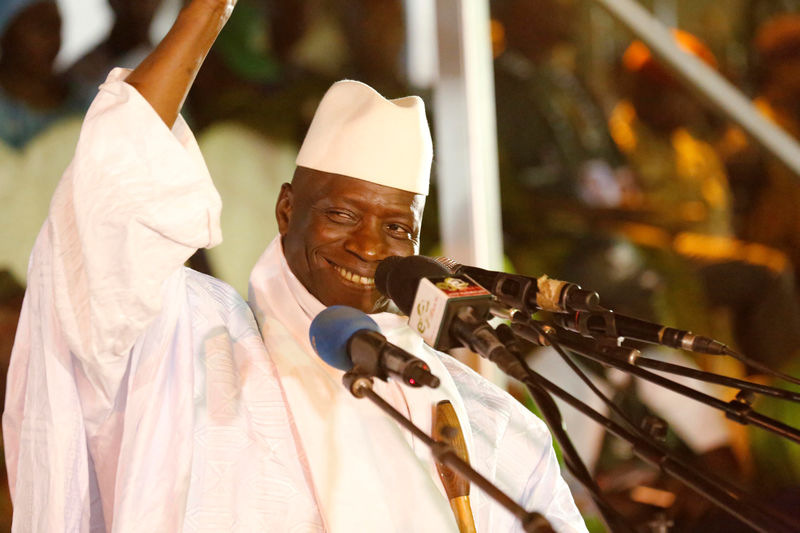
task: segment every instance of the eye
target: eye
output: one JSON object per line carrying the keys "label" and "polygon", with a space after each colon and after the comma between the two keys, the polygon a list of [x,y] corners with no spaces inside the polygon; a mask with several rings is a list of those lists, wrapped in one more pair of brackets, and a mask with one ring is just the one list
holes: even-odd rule
{"label": "eye", "polygon": [[356,216],[352,212],[342,209],[327,209],[324,214],[332,221],[336,223],[343,224],[351,224],[357,220]]}
{"label": "eye", "polygon": [[413,237],[412,230],[404,225],[397,223],[387,223],[387,229],[391,236],[395,238],[402,239],[414,240]]}

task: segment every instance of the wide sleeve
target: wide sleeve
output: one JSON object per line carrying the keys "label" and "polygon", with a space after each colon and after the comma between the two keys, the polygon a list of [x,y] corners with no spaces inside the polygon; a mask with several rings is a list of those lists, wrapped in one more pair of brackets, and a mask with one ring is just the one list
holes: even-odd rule
{"label": "wide sleeve", "polygon": [[[37,246],[50,246],[46,253],[35,248],[31,263],[31,275],[53,289],[52,298],[59,324],[70,350],[83,364],[92,384],[104,388],[102,372],[120,373],[124,360],[137,338],[158,315],[162,305],[162,286],[198,248],[213,246],[221,241],[220,218],[221,203],[191,132],[180,116],[171,131],[139,93],[123,81],[129,71],[115,68],[101,87],[86,116],[73,160],[56,189],[45,226],[50,239],[38,239]],[[50,259],[37,263],[37,256]]]}

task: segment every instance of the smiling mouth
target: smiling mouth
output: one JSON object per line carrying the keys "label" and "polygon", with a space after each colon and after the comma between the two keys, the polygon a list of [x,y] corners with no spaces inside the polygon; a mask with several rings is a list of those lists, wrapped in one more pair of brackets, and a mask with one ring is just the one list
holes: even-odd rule
{"label": "smiling mouth", "polygon": [[362,276],[358,274],[354,273],[335,264],[331,263],[334,269],[341,278],[349,282],[357,285],[366,289],[371,289],[375,287],[375,283],[374,278]]}

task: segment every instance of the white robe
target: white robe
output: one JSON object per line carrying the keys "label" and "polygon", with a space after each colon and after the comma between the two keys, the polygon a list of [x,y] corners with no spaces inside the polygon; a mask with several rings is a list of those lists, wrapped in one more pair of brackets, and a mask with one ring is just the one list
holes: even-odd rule
{"label": "white robe", "polygon": [[[171,133],[135,89],[124,83],[125,70],[113,70],[87,115],[73,162],[62,177],[31,258],[27,291],[10,366],[3,424],[7,465],[15,512],[13,531],[299,531],[455,531],[455,524],[427,452],[365,400],[356,400],[340,385],[340,372],[328,368],[311,352],[307,338],[308,322],[323,307],[292,277],[276,240],[261,257],[251,278],[254,310],[262,328],[261,334],[246,303],[227,284],[181,267],[196,248],[218,244],[220,202],[190,131],[180,118]],[[546,427],[511,398],[456,361],[425,348],[397,318],[383,313],[377,318],[388,338],[429,361],[444,385],[435,391],[378,383],[375,389],[429,432],[431,402],[447,396],[454,404],[465,431],[474,466],[527,508],[544,513],[559,531],[586,531],[565,484],[561,479]],[[514,518],[473,489],[473,506],[479,531],[519,531]]]}

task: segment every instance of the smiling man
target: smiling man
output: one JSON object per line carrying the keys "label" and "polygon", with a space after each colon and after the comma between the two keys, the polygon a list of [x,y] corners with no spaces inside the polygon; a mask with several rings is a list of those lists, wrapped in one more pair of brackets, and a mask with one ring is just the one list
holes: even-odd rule
{"label": "smiling man", "polygon": [[[473,465],[524,507],[544,514],[558,531],[586,531],[560,473],[546,427],[520,404],[455,360],[426,347],[401,316],[388,312],[374,286],[375,267],[385,256],[415,254],[433,150],[422,103],[416,96],[389,101],[361,82],[334,83],[321,102],[299,154],[293,182],[283,186],[275,208],[281,234],[269,244],[251,273],[249,305],[227,284],[182,266],[195,249],[218,244],[220,201],[192,135],[177,112],[206,53],[234,7],[231,0],[191,0],[163,42],[132,73],[118,68],[109,74],[86,117],[73,162],[63,175],[31,257],[28,288],[11,361],[3,423],[7,467],[14,506],[14,531],[233,531],[376,532],[457,531],[457,526],[429,450],[371,404],[354,398],[341,384],[342,372],[325,365],[314,353],[307,336],[311,320],[329,304],[347,304],[370,312],[389,340],[425,360],[441,382],[439,389],[410,388],[393,381],[375,383],[375,390],[426,432],[432,430],[432,408],[444,399],[454,406]],[[514,517],[474,488],[471,496],[477,532],[523,530]]]}
{"label": "smiling man", "polygon": [[[475,465],[527,508],[542,510],[560,531],[584,531],[584,527],[555,463],[546,428],[521,405],[452,358],[428,348],[406,324],[405,317],[386,311],[389,302],[375,289],[374,274],[380,261],[392,255],[407,256],[418,252],[422,211],[428,188],[432,156],[432,144],[422,102],[417,96],[388,100],[363,83],[347,80],[335,83],[323,97],[297,158],[297,167],[291,184],[284,184],[275,207],[280,235],[269,245],[251,273],[249,299],[265,345],[275,367],[315,486],[315,495],[328,529],[351,528],[357,516],[360,530],[441,530],[452,518],[444,517],[439,527],[431,524],[441,516],[434,503],[444,494],[429,451],[423,444],[401,433],[368,403],[356,401],[341,384],[342,373],[324,365],[309,346],[308,331],[312,319],[328,305],[348,305],[369,313],[390,341],[425,360],[442,383],[438,389],[417,389],[376,381],[374,389],[419,427],[429,431],[432,426],[432,407],[445,399],[453,405],[465,431],[465,442]],[[475,488],[472,497],[478,531],[508,531],[520,529],[514,518]],[[422,514],[420,505],[428,508],[421,523],[413,522]],[[406,506],[419,510],[409,515]]]}
{"label": "smiling man", "polygon": [[421,218],[427,192],[432,156],[432,145],[422,100],[414,96],[388,101],[364,83],[347,80],[334,84],[321,101],[297,158],[297,169],[291,184],[284,184],[276,206],[276,213],[287,262],[298,279],[325,305],[345,304],[369,313],[383,310],[387,302],[381,298],[374,285],[374,271],[381,260],[392,255],[406,256],[418,253]]}
{"label": "smiling man", "polygon": [[374,281],[375,270],[381,260],[391,255],[406,256],[418,253],[420,227],[424,200],[423,195],[376,184],[363,180],[298,166],[291,184],[284,184],[276,208],[276,212],[286,260],[299,280],[325,305],[348,305],[369,313],[385,310],[387,302],[376,289]]}

